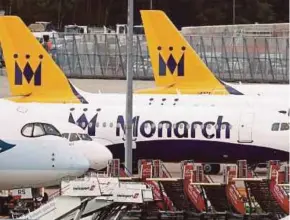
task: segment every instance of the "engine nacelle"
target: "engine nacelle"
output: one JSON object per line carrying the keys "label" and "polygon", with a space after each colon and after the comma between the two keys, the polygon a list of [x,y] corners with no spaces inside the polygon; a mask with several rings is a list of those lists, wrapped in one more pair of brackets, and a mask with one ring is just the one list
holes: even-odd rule
{"label": "engine nacelle", "polygon": [[219,175],[223,174],[223,172],[226,166],[225,164],[213,163],[206,163],[202,164],[203,166],[204,174],[207,175]]}

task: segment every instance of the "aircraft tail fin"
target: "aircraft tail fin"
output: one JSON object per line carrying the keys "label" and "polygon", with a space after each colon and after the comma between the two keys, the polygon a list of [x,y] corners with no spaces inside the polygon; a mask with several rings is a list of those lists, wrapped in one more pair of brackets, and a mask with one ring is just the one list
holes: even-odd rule
{"label": "aircraft tail fin", "polygon": [[0,44],[2,48],[10,87],[11,96],[23,96],[20,98],[11,98],[15,101],[24,102],[62,102],[83,103],[87,103],[85,99],[80,95],[70,83],[63,72],[54,61],[51,56],[38,41],[19,17],[15,16],[0,16]]}
{"label": "aircraft tail fin", "polygon": [[[166,92],[166,88],[174,88],[184,89],[193,93],[204,94],[204,93],[209,94],[216,93],[213,91],[220,91],[220,94],[232,94],[233,90],[229,91],[220,80],[219,81],[205,64],[191,46],[166,15],[164,12],[156,10],[141,10],[141,14],[150,55],[155,81],[157,87],[163,87],[163,89],[157,89],[156,94],[161,91]],[[242,94],[235,90],[236,94]],[[137,93],[142,93],[142,91],[137,91]]]}

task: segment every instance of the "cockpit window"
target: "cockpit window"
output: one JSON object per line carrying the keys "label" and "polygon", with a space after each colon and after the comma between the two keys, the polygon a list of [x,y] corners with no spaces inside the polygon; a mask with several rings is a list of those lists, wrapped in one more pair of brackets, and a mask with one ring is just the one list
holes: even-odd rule
{"label": "cockpit window", "polygon": [[71,133],[69,141],[71,142],[75,141],[79,141],[80,139],[76,133]]}
{"label": "cockpit window", "polygon": [[37,137],[45,135],[45,133],[41,124],[39,123],[35,124],[34,123],[33,136],[33,137]]}
{"label": "cockpit window", "polygon": [[26,137],[38,137],[48,135],[61,136],[60,132],[53,126],[49,124],[43,123],[27,123],[21,130],[21,134]]}
{"label": "cockpit window", "polygon": [[81,139],[87,141],[92,141],[92,138],[87,134],[82,134],[80,133],[78,134]]}
{"label": "cockpit window", "polygon": [[57,129],[53,126],[49,124],[43,124],[44,129],[47,135],[52,135],[61,136],[61,135]]}
{"label": "cockpit window", "polygon": [[280,123],[274,123],[272,126],[272,131],[278,131],[279,129],[279,127]]}
{"label": "cockpit window", "polygon": [[63,137],[67,139],[68,139],[69,135],[68,133],[63,133],[62,136]]}
{"label": "cockpit window", "polygon": [[280,130],[282,131],[289,130],[289,123],[281,123],[281,127]]}
{"label": "cockpit window", "polygon": [[25,125],[22,129],[22,135],[26,137],[31,137],[32,135],[33,128],[33,124],[29,124]]}

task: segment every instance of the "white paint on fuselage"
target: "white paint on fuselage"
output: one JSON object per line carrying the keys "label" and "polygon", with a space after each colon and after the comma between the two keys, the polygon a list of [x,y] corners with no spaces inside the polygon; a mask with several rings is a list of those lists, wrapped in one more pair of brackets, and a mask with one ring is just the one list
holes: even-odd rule
{"label": "white paint on fuselage", "polygon": [[42,120],[35,114],[32,118],[27,118],[24,114],[19,112],[15,103],[1,103],[1,111],[0,120],[1,124],[0,129],[0,136],[2,151],[0,151],[0,189],[6,189],[32,187],[44,186],[52,184],[60,183],[60,179],[69,176],[77,177],[85,173],[89,167],[89,162],[83,155],[70,148],[66,140],[60,136],[48,135],[37,137],[26,137],[22,136],[21,131],[25,123],[38,122],[46,123],[47,121],[44,117]]}
{"label": "white paint on fuselage", "polygon": [[[275,132],[271,131],[272,124],[276,122],[288,122],[288,116],[258,105],[250,106],[237,101],[240,96],[234,99],[224,97],[216,98],[217,102],[213,101],[213,97],[207,96],[192,96],[186,97],[180,96],[178,102],[189,103],[187,107],[182,104],[173,105],[173,97],[165,102],[169,104],[160,105],[162,101],[161,96],[155,99],[155,104],[148,105],[148,96],[143,96],[143,105],[142,107],[141,102],[137,97],[134,107],[134,116],[140,116],[139,125],[137,129],[138,133],[136,141],[145,141],[165,139],[186,139],[216,141],[234,143],[238,143],[242,141],[239,136],[241,132],[251,132],[250,137],[253,141],[249,143],[245,141],[244,145],[252,145],[271,148],[284,151],[289,152],[289,131],[279,131]],[[96,138],[109,140],[113,144],[124,143],[124,134],[122,128],[117,123],[118,116],[122,116],[125,120],[125,113],[124,104],[117,106],[117,104],[112,102],[113,106],[109,105],[111,101],[107,98],[107,102],[94,102],[88,105],[82,104],[17,104],[27,109],[26,118],[32,118],[37,112],[39,117],[44,117],[52,122],[56,121],[60,121],[64,123],[68,122],[70,113],[76,122],[82,114],[85,114],[89,122],[97,114],[95,129]],[[152,121],[157,127],[160,121],[170,121],[173,126],[178,122],[185,121],[191,126],[193,122],[199,121],[203,123],[211,121],[216,125],[218,116],[223,116],[223,122],[227,122],[231,124],[231,138],[225,138],[225,131],[221,131],[222,133],[221,138],[216,138],[217,134],[212,138],[208,138],[203,135],[200,127],[196,128],[196,137],[189,137],[179,138],[175,136],[169,137],[165,134],[166,128],[161,129],[163,133],[162,137],[158,137],[158,126],[152,136],[146,137],[142,134],[141,127],[144,122],[148,120]],[[247,112],[254,113],[254,120],[249,122],[245,121],[240,121],[241,116]],[[248,131],[240,129],[242,125],[248,127]],[[209,129],[207,133],[212,135],[214,131]],[[150,130],[143,129],[145,132],[150,133]],[[119,129],[120,135],[115,134]],[[247,101],[242,96],[241,100]],[[85,107],[87,111],[83,111]],[[100,112],[96,111],[100,108]],[[88,133],[88,128],[85,129]],[[144,99],[147,99],[146,103]]]}

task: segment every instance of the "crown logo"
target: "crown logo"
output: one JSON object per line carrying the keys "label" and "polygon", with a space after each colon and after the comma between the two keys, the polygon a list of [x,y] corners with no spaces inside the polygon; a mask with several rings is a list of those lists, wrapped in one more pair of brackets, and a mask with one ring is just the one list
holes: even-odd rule
{"label": "crown logo", "polygon": [[74,110],[75,109],[71,109],[71,110],[68,121],[70,123],[75,124],[84,130],[88,129],[87,130],[88,134],[91,136],[95,136],[96,134],[96,126],[98,114],[101,110],[102,109],[97,109],[96,111],[98,112],[90,119],[88,119],[85,113],[87,110],[87,108],[86,108],[83,110],[84,112],[79,118],[75,120],[72,113]]}
{"label": "crown logo", "polygon": [[[17,61],[18,55],[19,54],[14,54],[13,58],[15,59],[15,85],[23,85],[23,78],[25,78],[29,85],[34,77],[34,85],[36,86],[40,86],[41,84],[42,66],[41,60],[43,59],[43,55],[39,55],[40,62],[34,72],[29,62],[27,61],[23,69],[23,71],[20,67]],[[30,55],[27,54],[25,57],[28,61],[30,59]]]}
{"label": "crown logo", "polygon": [[[167,59],[163,58],[160,52],[161,50],[162,52],[162,47],[160,46],[159,45],[157,49],[159,52],[159,76],[166,76],[167,69],[169,70],[172,76],[177,68],[177,76],[184,76],[184,52],[186,49],[186,47],[181,47],[182,54],[179,60],[176,59],[171,52],[168,58]],[[173,51],[174,49],[171,45],[169,48],[169,51]]]}

